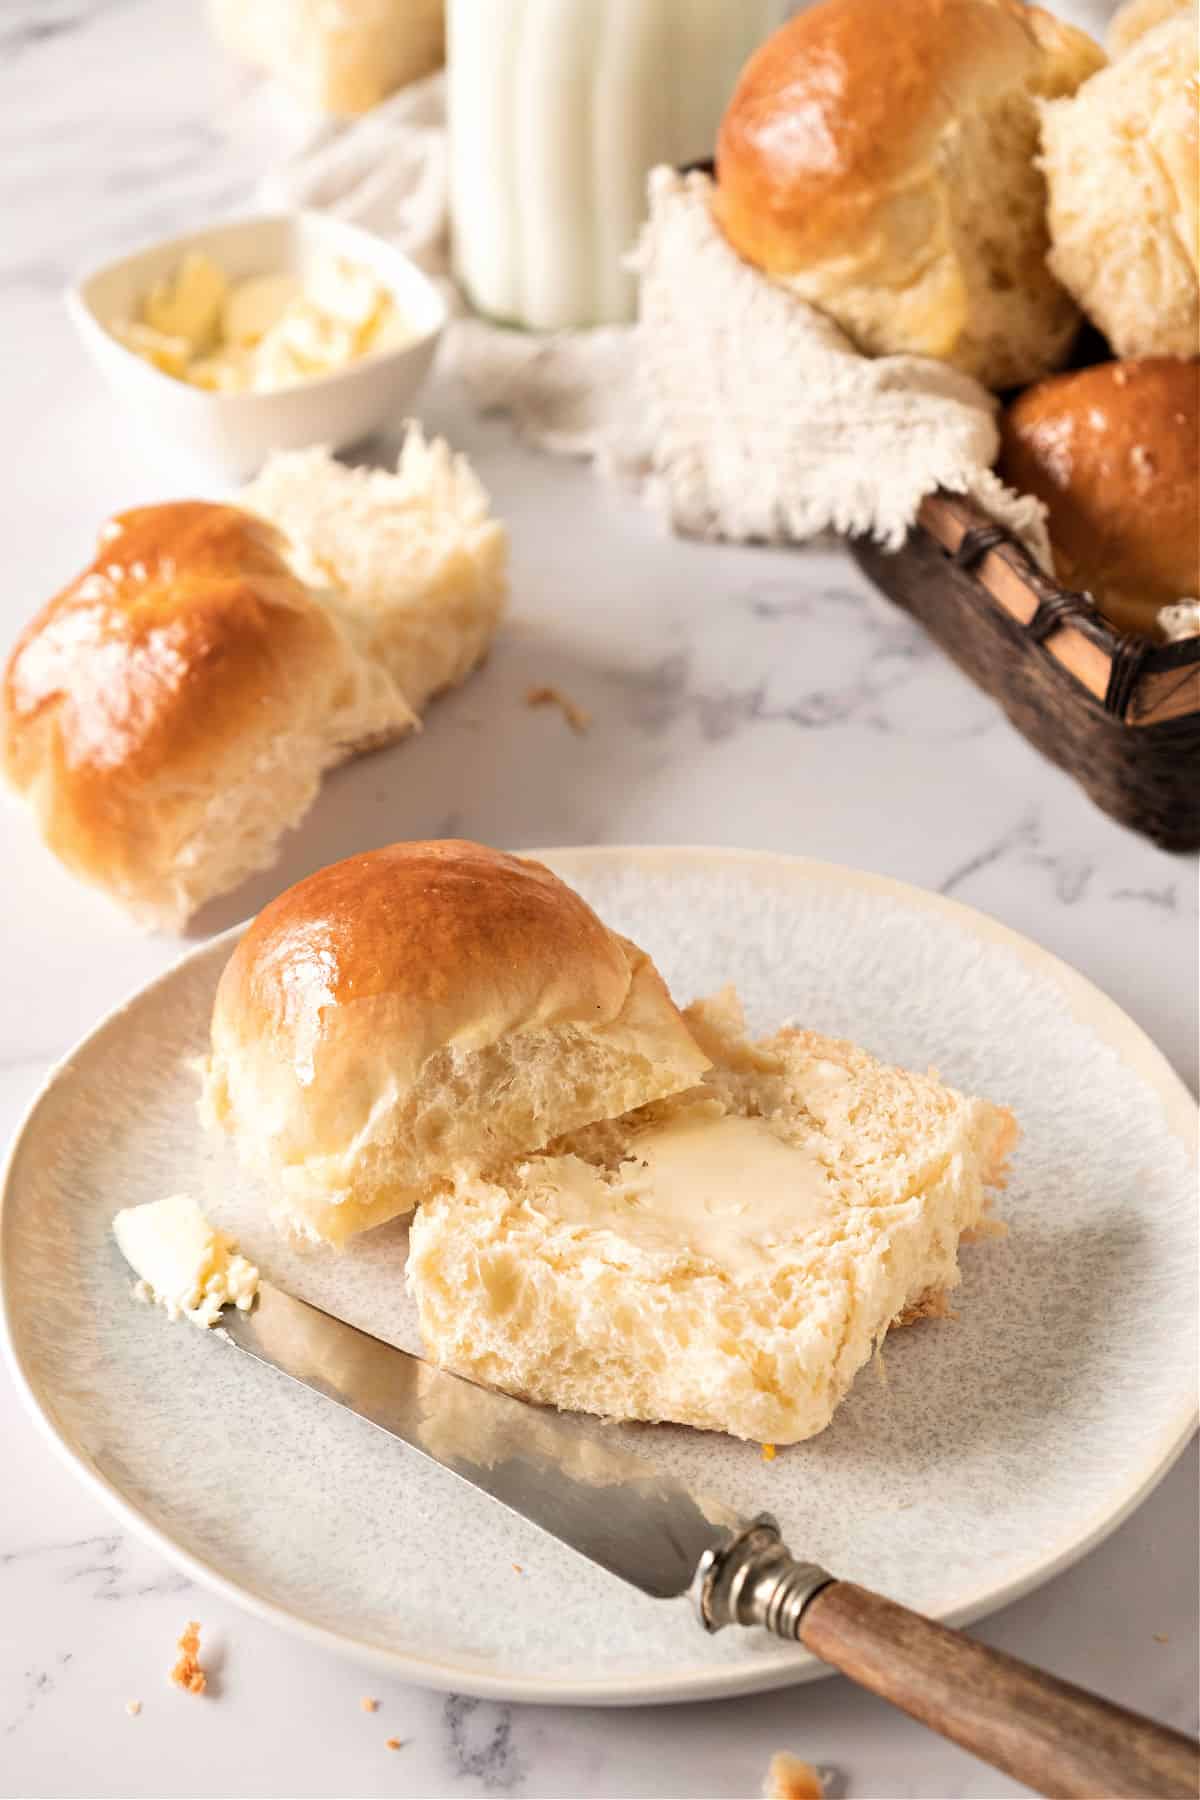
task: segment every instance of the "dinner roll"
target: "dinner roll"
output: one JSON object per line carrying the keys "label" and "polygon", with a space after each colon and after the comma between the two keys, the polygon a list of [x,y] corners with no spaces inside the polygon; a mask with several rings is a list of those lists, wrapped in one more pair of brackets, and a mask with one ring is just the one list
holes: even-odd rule
{"label": "dinner roll", "polygon": [[330,865],[284,893],[256,918],[229,961],[217,989],[205,1078],[204,1112],[234,1133],[240,1158],[267,1178],[277,1217],[308,1236],[335,1242],[411,1209],[430,1184],[533,1149],[586,1121],[609,1117],[692,1084],[707,1066],[648,956],[604,926],[582,899],[543,866],[465,841],[399,843]]}
{"label": "dinner roll", "polygon": [[1119,60],[1087,82],[1072,98],[1053,101],[1042,108],[1042,159],[1049,195],[1050,267],[1121,357],[1196,354],[1200,347],[1200,209],[1196,13],[1189,7],[1136,36]]}
{"label": "dinner roll", "polygon": [[444,0],[207,0],[215,35],[225,48],[280,80],[306,106],[344,117],[365,113],[396,89],[440,66],[444,53]]}
{"label": "dinner roll", "polygon": [[31,805],[47,844],[74,873],[104,889],[147,925],[177,930],[198,904],[272,861],[279,838],[310,806],[323,772],[352,749],[385,741],[412,727],[416,716],[390,678],[358,652],[337,620],[290,570],[281,536],[233,505],[179,502],[130,510],[105,525],[93,563],[29,624],[9,660],[3,684],[3,767],[9,784]]}
{"label": "dinner roll", "polygon": [[463,678],[486,652],[506,600],[506,535],[464,458],[410,426],[395,472],[346,468],[320,449],[274,456],[235,506],[190,501],[123,513],[104,529],[94,563],[28,626],[7,667],[0,710],[4,770],[11,786],[31,803],[49,845],[74,872],[104,888],[144,924],[178,930],[197,907],[273,861],[281,836],[308,810],[324,771],[354,752],[387,742],[411,729],[433,693]]}
{"label": "dinner roll", "polygon": [[1018,396],[1003,416],[1000,473],[1008,485],[1045,501],[1057,573],[1065,586],[1090,591],[1104,615],[1122,631],[1153,632],[1159,607],[1200,594],[1200,361],[1149,359],[1105,364],[1045,380]]}
{"label": "dinner roll", "polygon": [[726,992],[683,1015],[713,1057],[713,1068],[696,1087],[625,1117],[570,1134],[532,1157],[457,1182],[422,1205],[412,1226],[408,1276],[428,1354],[455,1372],[539,1402],[614,1418],[668,1421],[783,1445],[820,1432],[891,1326],[948,1312],[947,1295],[959,1282],[958,1251],[965,1234],[990,1232],[988,1188],[1002,1185],[1017,1126],[1007,1109],[947,1089],[933,1077],[887,1067],[853,1045],[806,1031],[784,1030],[764,1042],[748,1043],[735,997]]}
{"label": "dinner roll", "polygon": [[941,358],[997,389],[1034,379],[1062,363],[1079,322],[1075,307],[1046,269],[1045,185],[1034,163],[1037,145],[1036,97],[1070,94],[1105,61],[1087,35],[1018,0],[892,0],[883,11],[874,0],[824,0],[797,15],[765,43],[746,66],[723,121],[718,139],[716,217],[738,253],[833,318],[868,353],[912,352]]}

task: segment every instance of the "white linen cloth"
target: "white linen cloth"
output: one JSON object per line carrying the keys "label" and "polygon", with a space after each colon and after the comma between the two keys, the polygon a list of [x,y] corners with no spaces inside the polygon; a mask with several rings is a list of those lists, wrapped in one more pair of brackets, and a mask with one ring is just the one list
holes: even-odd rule
{"label": "white linen cloth", "polygon": [[409,87],[350,125],[325,124],[261,185],[265,204],[326,209],[396,242],[445,287],[454,309],[443,357],[483,409],[507,412],[521,434],[550,452],[594,457],[604,470],[636,485],[674,530],[703,537],[795,543],[825,532],[868,533],[893,546],[901,543],[923,497],[938,487],[971,494],[1050,566],[1042,507],[1005,489],[990,468],[998,447],[994,399],[974,380],[928,358],[861,356],[833,323],[738,259],[712,221],[708,177],[658,168],[650,179],[650,215],[634,258],[640,276],[641,316],[637,326],[540,335],[497,327],[470,315],[450,276],[444,77],[439,73]]}

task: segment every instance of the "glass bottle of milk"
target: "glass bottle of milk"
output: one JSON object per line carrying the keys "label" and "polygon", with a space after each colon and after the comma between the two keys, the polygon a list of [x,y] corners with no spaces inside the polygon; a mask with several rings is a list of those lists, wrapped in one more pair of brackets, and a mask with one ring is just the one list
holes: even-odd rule
{"label": "glass bottle of milk", "polygon": [[789,10],[786,0],[449,0],[447,16],[452,223],[456,272],[474,307],[495,319],[542,330],[626,321],[634,316],[636,283],[622,265],[646,213],[646,173],[658,163],[680,164],[711,157],[722,114],[746,57]]}

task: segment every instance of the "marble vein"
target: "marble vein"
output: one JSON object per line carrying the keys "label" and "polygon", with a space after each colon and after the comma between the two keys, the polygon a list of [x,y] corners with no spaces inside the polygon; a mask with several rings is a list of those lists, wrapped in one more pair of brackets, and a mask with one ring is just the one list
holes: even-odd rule
{"label": "marble vein", "polygon": [[124,1533],[98,1534],[71,1541],[33,1544],[0,1551],[0,1573],[13,1565],[37,1559],[56,1565],[48,1579],[81,1586],[89,1598],[112,1601],[182,1593],[194,1585],[188,1577],[167,1566],[160,1566],[159,1572],[146,1580],[134,1574],[130,1566],[130,1546]]}
{"label": "marble vein", "polygon": [[59,1652],[52,1667],[32,1667],[25,1670],[22,1678],[23,1696],[17,1712],[6,1722],[0,1735],[10,1737],[27,1724],[41,1703],[56,1694],[60,1685],[61,1673],[73,1661],[73,1652]]}

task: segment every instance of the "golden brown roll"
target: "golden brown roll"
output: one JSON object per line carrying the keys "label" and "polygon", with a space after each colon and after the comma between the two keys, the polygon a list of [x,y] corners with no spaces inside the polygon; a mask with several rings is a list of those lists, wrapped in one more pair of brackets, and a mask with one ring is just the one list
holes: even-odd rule
{"label": "golden brown roll", "polygon": [[1045,380],[1018,396],[1002,418],[1001,476],[1012,486],[1046,502],[1057,574],[1065,586],[1089,591],[1103,614],[1122,631],[1153,632],[1159,607],[1200,594],[1200,361],[1164,358],[1109,363]]}
{"label": "golden brown roll", "polygon": [[430,1185],[532,1151],[585,1122],[609,1118],[692,1085],[708,1066],[648,956],[606,927],[578,895],[544,867],[466,841],[399,843],[333,864],[286,891],[255,919],[226,967],[216,995],[205,1081],[205,1111],[235,1134],[239,1156],[267,1179],[277,1217],[307,1235],[335,1242],[411,1209]]}
{"label": "golden brown roll", "polygon": [[31,621],[12,653],[3,682],[3,767],[10,785],[31,804],[48,845],[74,873],[106,889],[145,923],[178,928],[198,902],[272,860],[279,837],[309,806],[323,772],[352,746],[400,734],[416,717],[386,673],[358,653],[336,620],[293,573],[273,527],[234,506],[187,500],[124,512],[104,526],[93,563]]}
{"label": "golden brown roll", "polygon": [[868,0],[826,0],[796,16],[762,46],[745,69],[720,128],[716,217],[739,254],[825,312],[868,353],[912,352],[944,359],[996,388],[1033,380],[1062,363],[1078,324],[1077,309],[1046,268],[1045,187],[1037,167],[1036,98],[1070,94],[1105,61],[1102,52],[1084,33],[1015,0]]}
{"label": "golden brown roll", "polygon": [[485,654],[506,603],[507,538],[466,460],[412,425],[394,470],[347,468],[321,448],[276,454],[234,505],[191,501],[147,507],[119,515],[103,529],[94,562],[31,622],[12,653],[0,693],[0,765],[10,785],[31,804],[47,843],[75,873],[105,890],[145,924],[177,930],[197,907],[273,861],[281,839],[313,801],[323,772],[352,753],[405,734],[434,694],[462,680]]}

